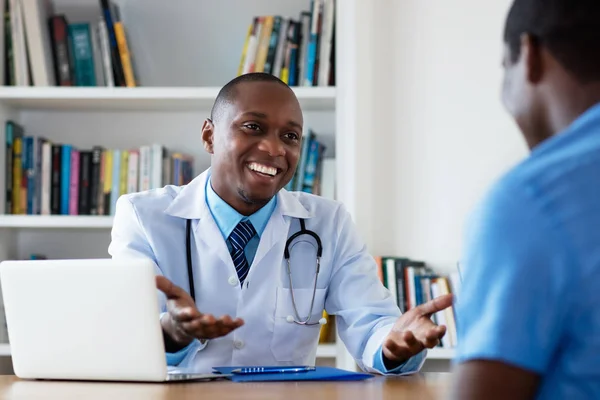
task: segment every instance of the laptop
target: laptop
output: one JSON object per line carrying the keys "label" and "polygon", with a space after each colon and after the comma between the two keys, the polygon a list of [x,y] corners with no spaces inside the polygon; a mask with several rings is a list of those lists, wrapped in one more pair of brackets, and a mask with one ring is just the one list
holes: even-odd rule
{"label": "laptop", "polygon": [[0,280],[14,371],[17,376],[24,379],[45,379],[155,382],[220,379],[227,375],[210,373],[206,374],[183,370],[172,370],[167,367],[162,332],[159,321],[159,294],[155,281],[155,264],[149,260],[80,259],[76,260],[37,260],[5,261],[0,263]]}

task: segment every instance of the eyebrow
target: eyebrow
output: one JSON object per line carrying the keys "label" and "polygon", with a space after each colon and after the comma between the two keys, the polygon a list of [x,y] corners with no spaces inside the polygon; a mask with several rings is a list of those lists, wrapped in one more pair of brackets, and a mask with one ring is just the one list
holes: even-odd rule
{"label": "eyebrow", "polygon": [[[245,115],[247,115],[265,119],[267,118],[267,115],[263,113],[254,111],[248,111],[241,115],[247,116]],[[302,125],[299,123],[293,120],[289,120],[288,123],[290,125],[296,127],[300,129],[303,129]]]}

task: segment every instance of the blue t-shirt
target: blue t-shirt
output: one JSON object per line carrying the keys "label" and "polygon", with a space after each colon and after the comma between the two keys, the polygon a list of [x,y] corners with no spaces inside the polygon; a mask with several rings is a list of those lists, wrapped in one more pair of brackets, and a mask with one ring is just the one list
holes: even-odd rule
{"label": "blue t-shirt", "polygon": [[497,360],[540,374],[542,378],[538,394],[540,399],[559,399],[600,398],[600,256],[600,103],[584,113],[563,132],[538,145],[527,159],[517,166],[495,185],[474,215],[466,237],[462,287],[457,299],[458,348],[456,362],[478,359]]}

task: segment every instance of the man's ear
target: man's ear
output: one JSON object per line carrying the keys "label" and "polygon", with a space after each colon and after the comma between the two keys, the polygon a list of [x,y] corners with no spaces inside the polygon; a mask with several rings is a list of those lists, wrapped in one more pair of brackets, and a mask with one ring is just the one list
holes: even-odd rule
{"label": "man's ear", "polygon": [[214,150],[214,125],[211,119],[207,118],[204,122],[202,129],[202,137],[203,145],[205,149],[208,153],[213,154]]}
{"label": "man's ear", "polygon": [[521,36],[521,56],[523,59],[527,80],[533,85],[537,84],[541,81],[545,71],[544,72],[545,66],[541,46],[537,38],[527,33]]}

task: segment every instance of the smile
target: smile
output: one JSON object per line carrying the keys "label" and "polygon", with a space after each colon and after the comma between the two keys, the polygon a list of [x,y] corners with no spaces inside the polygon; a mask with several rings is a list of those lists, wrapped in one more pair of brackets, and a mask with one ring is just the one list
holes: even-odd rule
{"label": "smile", "polygon": [[279,170],[277,168],[268,166],[254,162],[248,164],[248,168],[252,171],[271,177],[273,177],[278,174]]}

